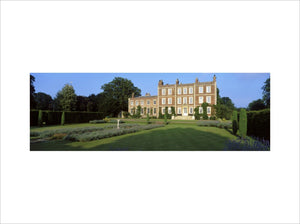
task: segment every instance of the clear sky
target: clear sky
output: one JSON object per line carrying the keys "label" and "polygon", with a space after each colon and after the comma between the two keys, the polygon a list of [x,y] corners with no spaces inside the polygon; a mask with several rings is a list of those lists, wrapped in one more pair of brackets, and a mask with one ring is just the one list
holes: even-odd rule
{"label": "clear sky", "polygon": [[88,96],[91,94],[97,94],[102,92],[101,87],[102,85],[111,81],[116,77],[122,77],[131,80],[135,86],[141,89],[143,96],[147,91],[152,95],[157,95],[158,80],[163,80],[164,84],[175,84],[176,79],[178,78],[180,83],[194,83],[197,76],[200,82],[212,81],[215,74],[217,78],[217,87],[219,88],[221,97],[230,97],[237,108],[238,107],[247,107],[250,102],[262,98],[262,87],[266,79],[270,77],[269,73],[32,73],[35,78],[34,86],[36,92],[43,92],[50,95],[54,98],[57,92],[62,89],[65,84],[72,84],[77,95]]}

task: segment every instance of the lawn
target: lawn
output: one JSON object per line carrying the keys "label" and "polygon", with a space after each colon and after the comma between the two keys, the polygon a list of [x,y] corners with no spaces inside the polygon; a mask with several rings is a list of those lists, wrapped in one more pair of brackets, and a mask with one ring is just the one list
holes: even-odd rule
{"label": "lawn", "polygon": [[[72,142],[64,140],[54,140],[36,143],[32,143],[30,147],[32,151],[48,150],[55,151],[67,151],[71,150],[90,151],[107,151],[111,150],[130,151],[198,151],[211,151],[222,150],[229,139],[235,139],[236,137],[231,134],[229,130],[213,127],[203,127],[197,126],[194,122],[179,124],[181,123],[172,123],[163,127],[138,132],[134,133],[97,140],[86,142]],[[99,126],[100,127],[107,124],[77,124],[75,125],[56,126],[37,128],[32,128],[31,131],[41,131],[58,128],[91,127]]]}

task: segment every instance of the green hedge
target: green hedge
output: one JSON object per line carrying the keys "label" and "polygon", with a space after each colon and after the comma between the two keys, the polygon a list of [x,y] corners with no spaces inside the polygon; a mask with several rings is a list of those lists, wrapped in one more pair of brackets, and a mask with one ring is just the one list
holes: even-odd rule
{"label": "green hedge", "polygon": [[[65,124],[78,123],[86,123],[90,121],[91,120],[100,120],[104,118],[104,114],[101,112],[65,112]],[[61,118],[62,112],[60,111],[42,111],[42,122],[46,124],[47,125],[57,125],[61,124]],[[30,126],[37,126],[38,124],[38,115],[39,111],[37,110],[31,110],[30,113]]]}
{"label": "green hedge", "polygon": [[263,109],[265,110],[255,111],[251,111],[247,112],[247,121],[248,119],[247,134],[249,136],[253,136],[257,137],[261,139],[270,140],[270,109]]}

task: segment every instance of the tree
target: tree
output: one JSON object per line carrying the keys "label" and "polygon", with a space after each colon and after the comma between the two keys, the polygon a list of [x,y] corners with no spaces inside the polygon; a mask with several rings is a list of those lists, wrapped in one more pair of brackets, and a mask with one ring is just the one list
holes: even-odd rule
{"label": "tree", "polygon": [[76,102],[76,111],[87,111],[88,97],[84,96],[77,96],[76,99],[77,99]]}
{"label": "tree", "polygon": [[264,86],[262,87],[263,93],[263,100],[267,108],[270,108],[270,78],[269,78],[264,82]]}
{"label": "tree", "polygon": [[33,84],[35,81],[35,77],[31,75],[30,76],[30,109],[32,109],[36,108],[36,104],[34,96],[35,90],[35,88]]}
{"label": "tree", "polygon": [[36,109],[41,110],[52,110],[53,106],[53,100],[51,96],[47,94],[42,92],[37,92],[39,93],[34,94],[36,105]]}
{"label": "tree", "polygon": [[266,106],[263,100],[261,99],[257,99],[259,100],[255,100],[250,103],[249,104],[247,109],[251,111],[254,110],[261,110],[266,108]]}
{"label": "tree", "polygon": [[221,100],[221,104],[226,106],[230,109],[234,110],[234,108],[235,108],[233,103],[231,99],[228,97],[222,97]]}
{"label": "tree", "polygon": [[247,133],[247,116],[246,111],[245,109],[241,109],[240,113],[239,124],[239,132],[242,138],[244,139],[246,137]]}
{"label": "tree", "polygon": [[56,98],[58,102],[58,104],[63,111],[74,111],[76,108],[76,96],[75,91],[72,85],[68,84],[66,84],[63,88],[62,90],[57,93]]}
{"label": "tree", "polygon": [[97,98],[95,94],[91,94],[90,96],[89,94],[87,106],[87,111],[90,112],[97,112]]}
{"label": "tree", "polygon": [[103,85],[101,88],[103,90],[103,94],[105,97],[104,104],[106,108],[105,110],[107,110],[115,116],[117,116],[120,111],[124,111],[128,110],[128,98],[131,97],[131,96],[133,92],[135,96],[141,96],[141,91],[139,88],[135,87],[133,83],[129,80],[121,77],[115,77],[114,80],[108,83]]}

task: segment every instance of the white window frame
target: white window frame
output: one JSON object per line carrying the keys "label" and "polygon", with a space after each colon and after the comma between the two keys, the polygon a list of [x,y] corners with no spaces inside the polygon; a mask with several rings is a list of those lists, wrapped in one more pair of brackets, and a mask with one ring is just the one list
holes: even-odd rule
{"label": "white window frame", "polygon": [[183,104],[187,104],[187,97],[183,97]]}
{"label": "white window frame", "polygon": [[199,114],[203,114],[203,107],[199,107]]}
{"label": "white window frame", "polygon": [[166,89],[162,89],[162,95],[166,95]]}
{"label": "white window frame", "polygon": [[166,98],[162,98],[162,104],[166,104]]}
{"label": "white window frame", "polygon": [[131,105],[133,106],[134,105],[134,101],[131,101]]}
{"label": "white window frame", "polygon": [[206,96],[206,101],[207,103],[211,103],[211,96]]}
{"label": "white window frame", "polygon": [[203,96],[199,96],[199,103],[203,103]]}
{"label": "white window frame", "polygon": [[181,109],[181,107],[178,107],[178,114],[182,114]]}
{"label": "white window frame", "polygon": [[147,108],[147,114],[150,114],[150,108]]}
{"label": "white window frame", "polygon": [[187,88],[183,88],[183,94],[187,94]]}
{"label": "white window frame", "polygon": [[193,104],[193,97],[189,97],[189,104]]}
{"label": "white window frame", "polygon": [[203,86],[199,86],[199,93],[203,93]]}
{"label": "white window frame", "polygon": [[147,105],[150,105],[150,100],[147,100]]}
{"label": "white window frame", "polygon": [[156,105],[156,100],[153,100],[153,104]]}
{"label": "white window frame", "polygon": [[207,114],[211,114],[211,107],[207,107]]}
{"label": "white window frame", "polygon": [[178,94],[181,95],[182,93],[181,92],[181,88],[178,88]]}
{"label": "white window frame", "polygon": [[139,100],[135,101],[136,106],[139,105],[139,101],[137,101]]}
{"label": "white window frame", "polygon": [[171,107],[168,107],[168,113],[171,114],[172,112],[172,111]]}
{"label": "white window frame", "polygon": [[193,87],[190,87],[189,90],[189,94],[193,94]]}
{"label": "white window frame", "polygon": [[165,114],[165,108],[162,108],[162,114]]}
{"label": "white window frame", "polygon": [[181,104],[181,97],[178,97],[177,99],[177,103],[180,104]]}
{"label": "white window frame", "polygon": [[[193,108],[194,107],[189,107],[189,114],[193,114],[194,113]],[[191,113],[191,111],[192,111],[192,112]]]}
{"label": "white window frame", "polygon": [[206,93],[211,93],[211,86],[206,86]]}
{"label": "white window frame", "polygon": [[156,114],[156,108],[153,108],[153,114]]}
{"label": "white window frame", "polygon": [[140,103],[142,104],[140,105],[144,105],[144,101],[142,99]]}
{"label": "white window frame", "polygon": [[168,98],[168,104],[172,104],[172,98]]}
{"label": "white window frame", "polygon": [[170,87],[168,90],[168,95],[172,95],[172,89]]}

